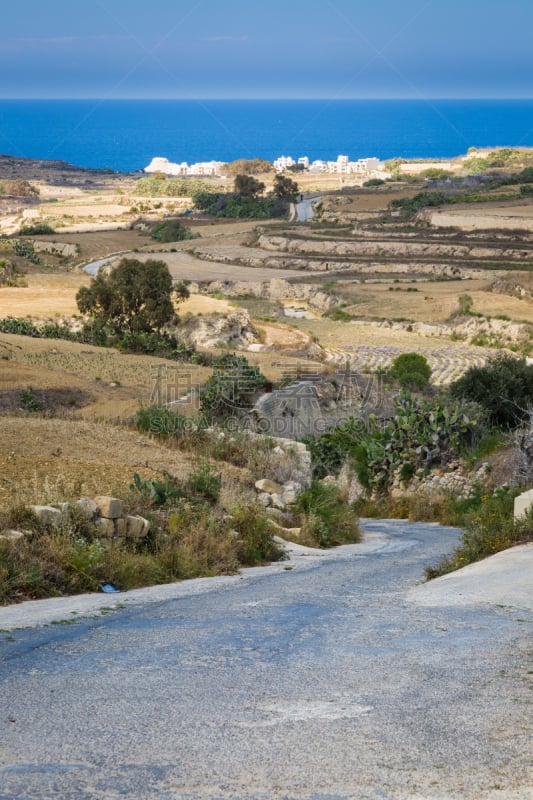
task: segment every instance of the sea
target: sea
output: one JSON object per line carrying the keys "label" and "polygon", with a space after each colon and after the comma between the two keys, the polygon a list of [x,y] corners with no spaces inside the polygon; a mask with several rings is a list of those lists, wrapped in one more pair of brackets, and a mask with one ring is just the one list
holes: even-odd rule
{"label": "sea", "polygon": [[141,171],[155,157],[164,157],[173,162],[224,161],[259,157],[272,161],[281,155],[331,160],[344,153],[354,160],[367,157],[390,158],[448,158],[462,154],[472,147],[533,147],[533,100],[316,100],[0,100],[0,153],[31,158],[61,160],[83,167],[106,168],[119,172]]}

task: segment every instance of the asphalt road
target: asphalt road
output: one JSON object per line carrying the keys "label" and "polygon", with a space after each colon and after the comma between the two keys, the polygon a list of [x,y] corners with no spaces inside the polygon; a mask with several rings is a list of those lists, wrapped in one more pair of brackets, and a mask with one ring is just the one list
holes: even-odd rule
{"label": "asphalt road", "polygon": [[307,198],[296,204],[296,217],[298,222],[304,222],[308,221],[314,217],[313,204],[319,202],[321,198],[317,196],[312,196],[314,197]]}
{"label": "asphalt road", "polygon": [[407,591],[421,578],[424,566],[452,548],[458,532],[429,524],[367,522],[367,544],[343,548],[324,558],[307,556],[269,570],[245,571],[239,579],[214,580],[203,593],[138,604],[96,618],[0,634],[0,798],[171,800],[269,800],[273,798],[415,800],[473,799],[516,800],[533,797],[531,748],[532,712],[531,614],[507,607],[475,606],[423,607],[407,599]]}

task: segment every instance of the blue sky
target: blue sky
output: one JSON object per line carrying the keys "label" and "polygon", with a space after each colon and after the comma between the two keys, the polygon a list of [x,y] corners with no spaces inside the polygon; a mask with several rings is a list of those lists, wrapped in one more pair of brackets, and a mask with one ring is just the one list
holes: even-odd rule
{"label": "blue sky", "polygon": [[0,34],[0,97],[9,98],[133,98],[346,98],[533,97],[531,34],[533,27],[533,4],[532,0],[300,0],[186,0],[89,0],[27,0],[3,4]]}

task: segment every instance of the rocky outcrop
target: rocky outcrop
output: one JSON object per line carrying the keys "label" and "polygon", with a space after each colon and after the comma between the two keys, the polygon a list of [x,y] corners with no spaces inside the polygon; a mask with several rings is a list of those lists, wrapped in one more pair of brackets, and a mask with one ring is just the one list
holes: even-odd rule
{"label": "rocky outcrop", "polygon": [[444,258],[454,259],[469,258],[496,258],[506,259],[529,258],[530,250],[511,247],[483,247],[476,243],[468,244],[459,244],[436,242],[425,242],[405,240],[385,241],[378,239],[363,238],[356,240],[340,241],[336,240],[296,239],[280,236],[262,235],[257,244],[264,250],[288,253],[325,255],[333,257],[357,257]]}
{"label": "rocky outcrop", "polygon": [[303,492],[303,487],[301,483],[294,481],[289,481],[282,485],[268,479],[263,479],[255,482],[255,488],[258,493],[258,500],[266,508],[272,507],[281,511],[285,511],[295,504],[298,497]]}
{"label": "rocky outcrop", "polygon": [[280,279],[275,279],[270,281],[216,281],[201,283],[194,282],[189,285],[190,293],[204,293],[209,294],[220,293],[229,297],[237,297],[248,296],[277,301],[303,301],[311,308],[323,313],[335,307],[338,303],[337,298],[328,294],[315,285],[309,284],[293,284],[288,281]]}
{"label": "rocky outcrop", "polygon": [[246,347],[251,344],[261,342],[259,333],[252,324],[248,312],[242,309],[237,309],[227,315],[219,314],[212,314],[192,317],[184,321],[180,326],[180,337],[187,343],[198,347],[207,348],[218,347],[222,345],[231,345],[235,347]]}

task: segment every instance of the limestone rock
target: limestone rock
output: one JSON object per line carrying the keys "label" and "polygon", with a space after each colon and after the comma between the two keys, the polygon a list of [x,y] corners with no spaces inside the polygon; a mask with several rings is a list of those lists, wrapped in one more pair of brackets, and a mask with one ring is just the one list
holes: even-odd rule
{"label": "limestone rock", "polygon": [[514,519],[517,520],[526,515],[531,508],[533,504],[533,490],[529,490],[516,497],[514,501]]}
{"label": "limestone rock", "polygon": [[115,524],[114,520],[100,517],[95,520],[95,524],[98,530],[99,535],[108,538],[113,538],[115,535]]}
{"label": "limestone rock", "polygon": [[94,500],[88,497],[83,497],[78,500],[76,504],[83,512],[89,520],[93,519],[97,516],[98,512],[98,506]]}
{"label": "limestone rock", "polygon": [[122,501],[119,499],[107,496],[98,496],[93,499],[99,509],[99,513],[102,518],[114,520],[115,519],[119,519],[122,515]]}
{"label": "limestone rock", "polygon": [[209,348],[227,344],[244,347],[260,341],[259,333],[253,326],[248,312],[242,308],[226,314],[212,314],[195,317],[185,321],[180,328],[180,332],[184,340],[189,344],[200,347]]}
{"label": "limestone rock", "polygon": [[267,479],[263,479],[256,481],[255,486],[256,490],[261,493],[268,493],[269,495],[276,494],[281,495],[283,492],[283,487],[279,484],[274,481]]}
{"label": "limestone rock", "polygon": [[272,530],[276,532],[276,534],[284,539],[291,540],[299,538],[301,534],[301,528],[295,527],[288,528],[281,525],[271,518],[269,521],[269,525]]}
{"label": "limestone rock", "polygon": [[129,515],[125,518],[126,528],[126,536],[133,539],[138,539],[142,538],[147,534],[150,527],[150,522],[141,516],[133,515]]}
{"label": "limestone rock", "polygon": [[12,542],[19,541],[25,537],[25,533],[21,531],[17,530],[10,529],[6,530],[0,532],[0,541],[5,541]]}
{"label": "limestone rock", "polygon": [[126,521],[123,517],[119,519],[115,520],[115,535],[123,538],[126,534]]}
{"label": "limestone rock", "polygon": [[266,508],[266,507],[270,506],[271,502],[271,496],[269,493],[265,492],[261,492],[258,496],[257,498],[258,502]]}
{"label": "limestone rock", "polygon": [[38,517],[41,522],[57,527],[61,524],[62,515],[60,510],[54,507],[50,506],[30,505],[28,508]]}
{"label": "limestone rock", "polygon": [[282,511],[286,510],[287,506],[287,502],[282,494],[273,493],[271,496],[271,501],[273,506],[278,509]]}

